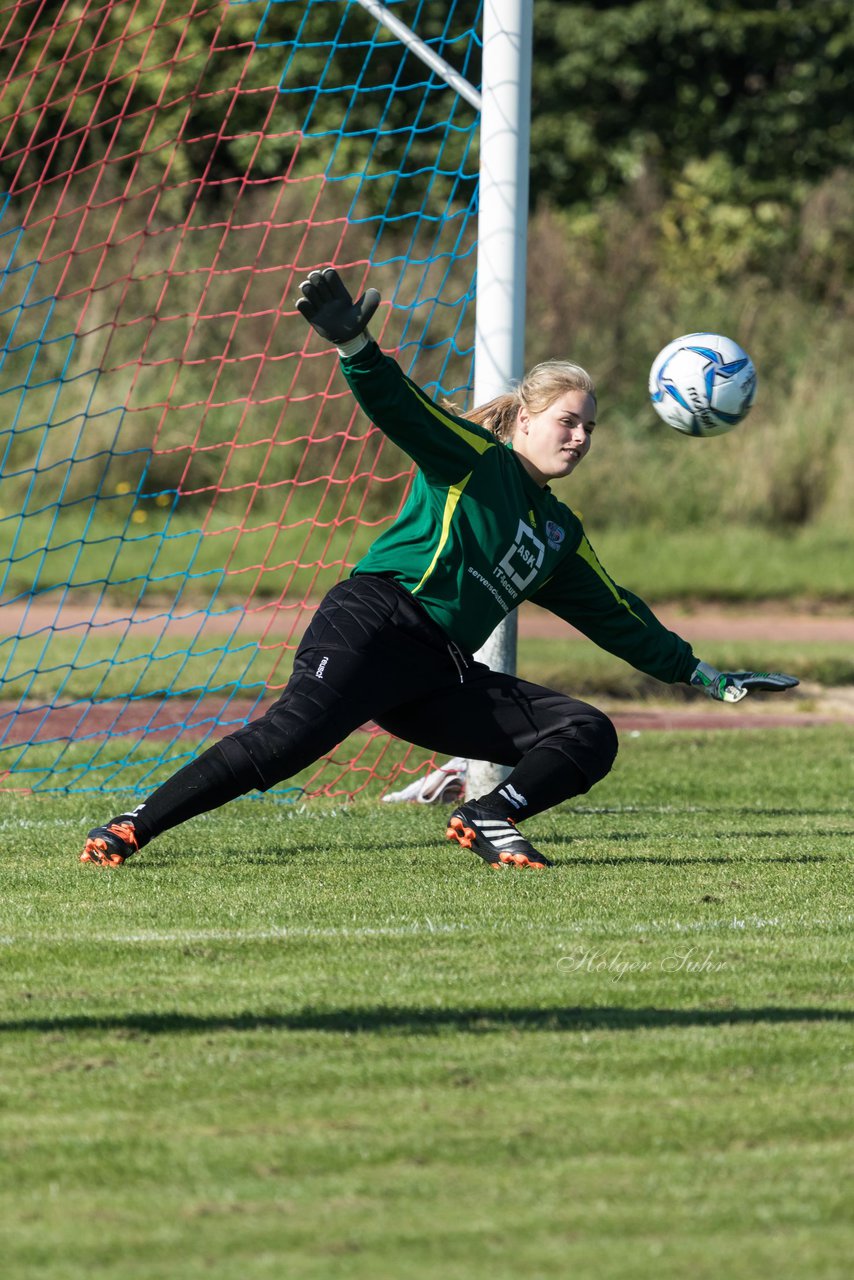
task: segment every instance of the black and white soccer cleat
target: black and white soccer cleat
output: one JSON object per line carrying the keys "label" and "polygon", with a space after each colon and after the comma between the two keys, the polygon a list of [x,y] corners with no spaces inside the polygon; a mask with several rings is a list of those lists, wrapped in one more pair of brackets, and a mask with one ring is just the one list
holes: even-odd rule
{"label": "black and white soccer cleat", "polygon": [[552,866],[551,862],[525,839],[512,820],[496,815],[475,802],[467,802],[454,810],[449,819],[446,834],[447,840],[454,840],[462,847],[470,850],[494,868],[507,867],[532,867],[540,869]]}

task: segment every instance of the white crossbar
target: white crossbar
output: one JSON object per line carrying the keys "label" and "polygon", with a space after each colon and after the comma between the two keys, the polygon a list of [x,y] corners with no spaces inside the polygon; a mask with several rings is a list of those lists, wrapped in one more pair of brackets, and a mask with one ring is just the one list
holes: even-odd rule
{"label": "white crossbar", "polygon": [[476,109],[481,111],[482,99],[480,92],[414,33],[384,5],[374,0],[358,0],[364,9],[403,43],[423,62],[439,75],[452,88]]}

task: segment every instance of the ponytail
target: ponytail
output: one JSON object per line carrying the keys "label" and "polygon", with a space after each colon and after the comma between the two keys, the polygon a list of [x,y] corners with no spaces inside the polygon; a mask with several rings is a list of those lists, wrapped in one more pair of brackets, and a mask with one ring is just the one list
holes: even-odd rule
{"label": "ponytail", "polygon": [[568,390],[583,391],[596,401],[595,385],[589,374],[580,366],[564,361],[546,361],[535,366],[511,391],[498,396],[464,415],[467,419],[483,426],[503,442],[511,440],[514,433],[519,408],[523,406],[533,413],[542,412]]}
{"label": "ponytail", "polygon": [[517,391],[502,394],[466,414],[467,419],[483,426],[503,442],[510,440],[514,430],[518,411],[521,402]]}

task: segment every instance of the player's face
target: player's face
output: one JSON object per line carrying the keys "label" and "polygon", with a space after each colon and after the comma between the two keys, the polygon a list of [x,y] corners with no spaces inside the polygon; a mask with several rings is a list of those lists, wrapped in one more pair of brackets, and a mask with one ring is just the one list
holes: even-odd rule
{"label": "player's face", "polygon": [[528,472],[537,483],[543,486],[552,480],[568,476],[585,457],[590,448],[592,431],[595,425],[595,402],[588,393],[578,390],[568,390],[540,413],[530,413],[523,407],[519,408],[512,446]]}

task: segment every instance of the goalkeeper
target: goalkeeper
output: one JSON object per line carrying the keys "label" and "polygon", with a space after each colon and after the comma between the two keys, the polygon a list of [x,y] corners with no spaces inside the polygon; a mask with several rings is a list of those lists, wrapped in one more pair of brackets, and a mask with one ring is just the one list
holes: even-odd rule
{"label": "goalkeeper", "polygon": [[618,749],[611,721],[597,708],[507,674],[494,672],[471,656],[504,617],[522,602],[530,599],[569,622],[605,649],[663,682],[694,684],[714,699],[735,703],[753,689],[787,689],[798,683],[788,675],[718,671],[694,657],[690,644],[664,627],[638,597],[614,583],[600,564],[576,515],[550,492],[549,482],[570,475],[589,453],[597,401],[592,380],[579,366],[559,361],[536,366],[517,388],[463,417],[435,404],[370,337],[366,329],[381,299],[373,288],[355,302],[333,268],[311,274],[296,305],[305,320],[339,352],[343,374],[366,415],[416,462],[417,471],[405,508],[345,579],[323,599],[296,653],[292,675],[280,698],[259,718],[229,734],[167,780],[140,807],[90,831],[81,860],[113,867],[172,827],[254,790],[266,791],[313,763],[368,720],[428,750],[510,766],[510,776],[495,789],[459,806],[449,817],[446,836],[492,865],[543,868],[551,864],[524,836],[516,824],[589,789],[609,772]]}

